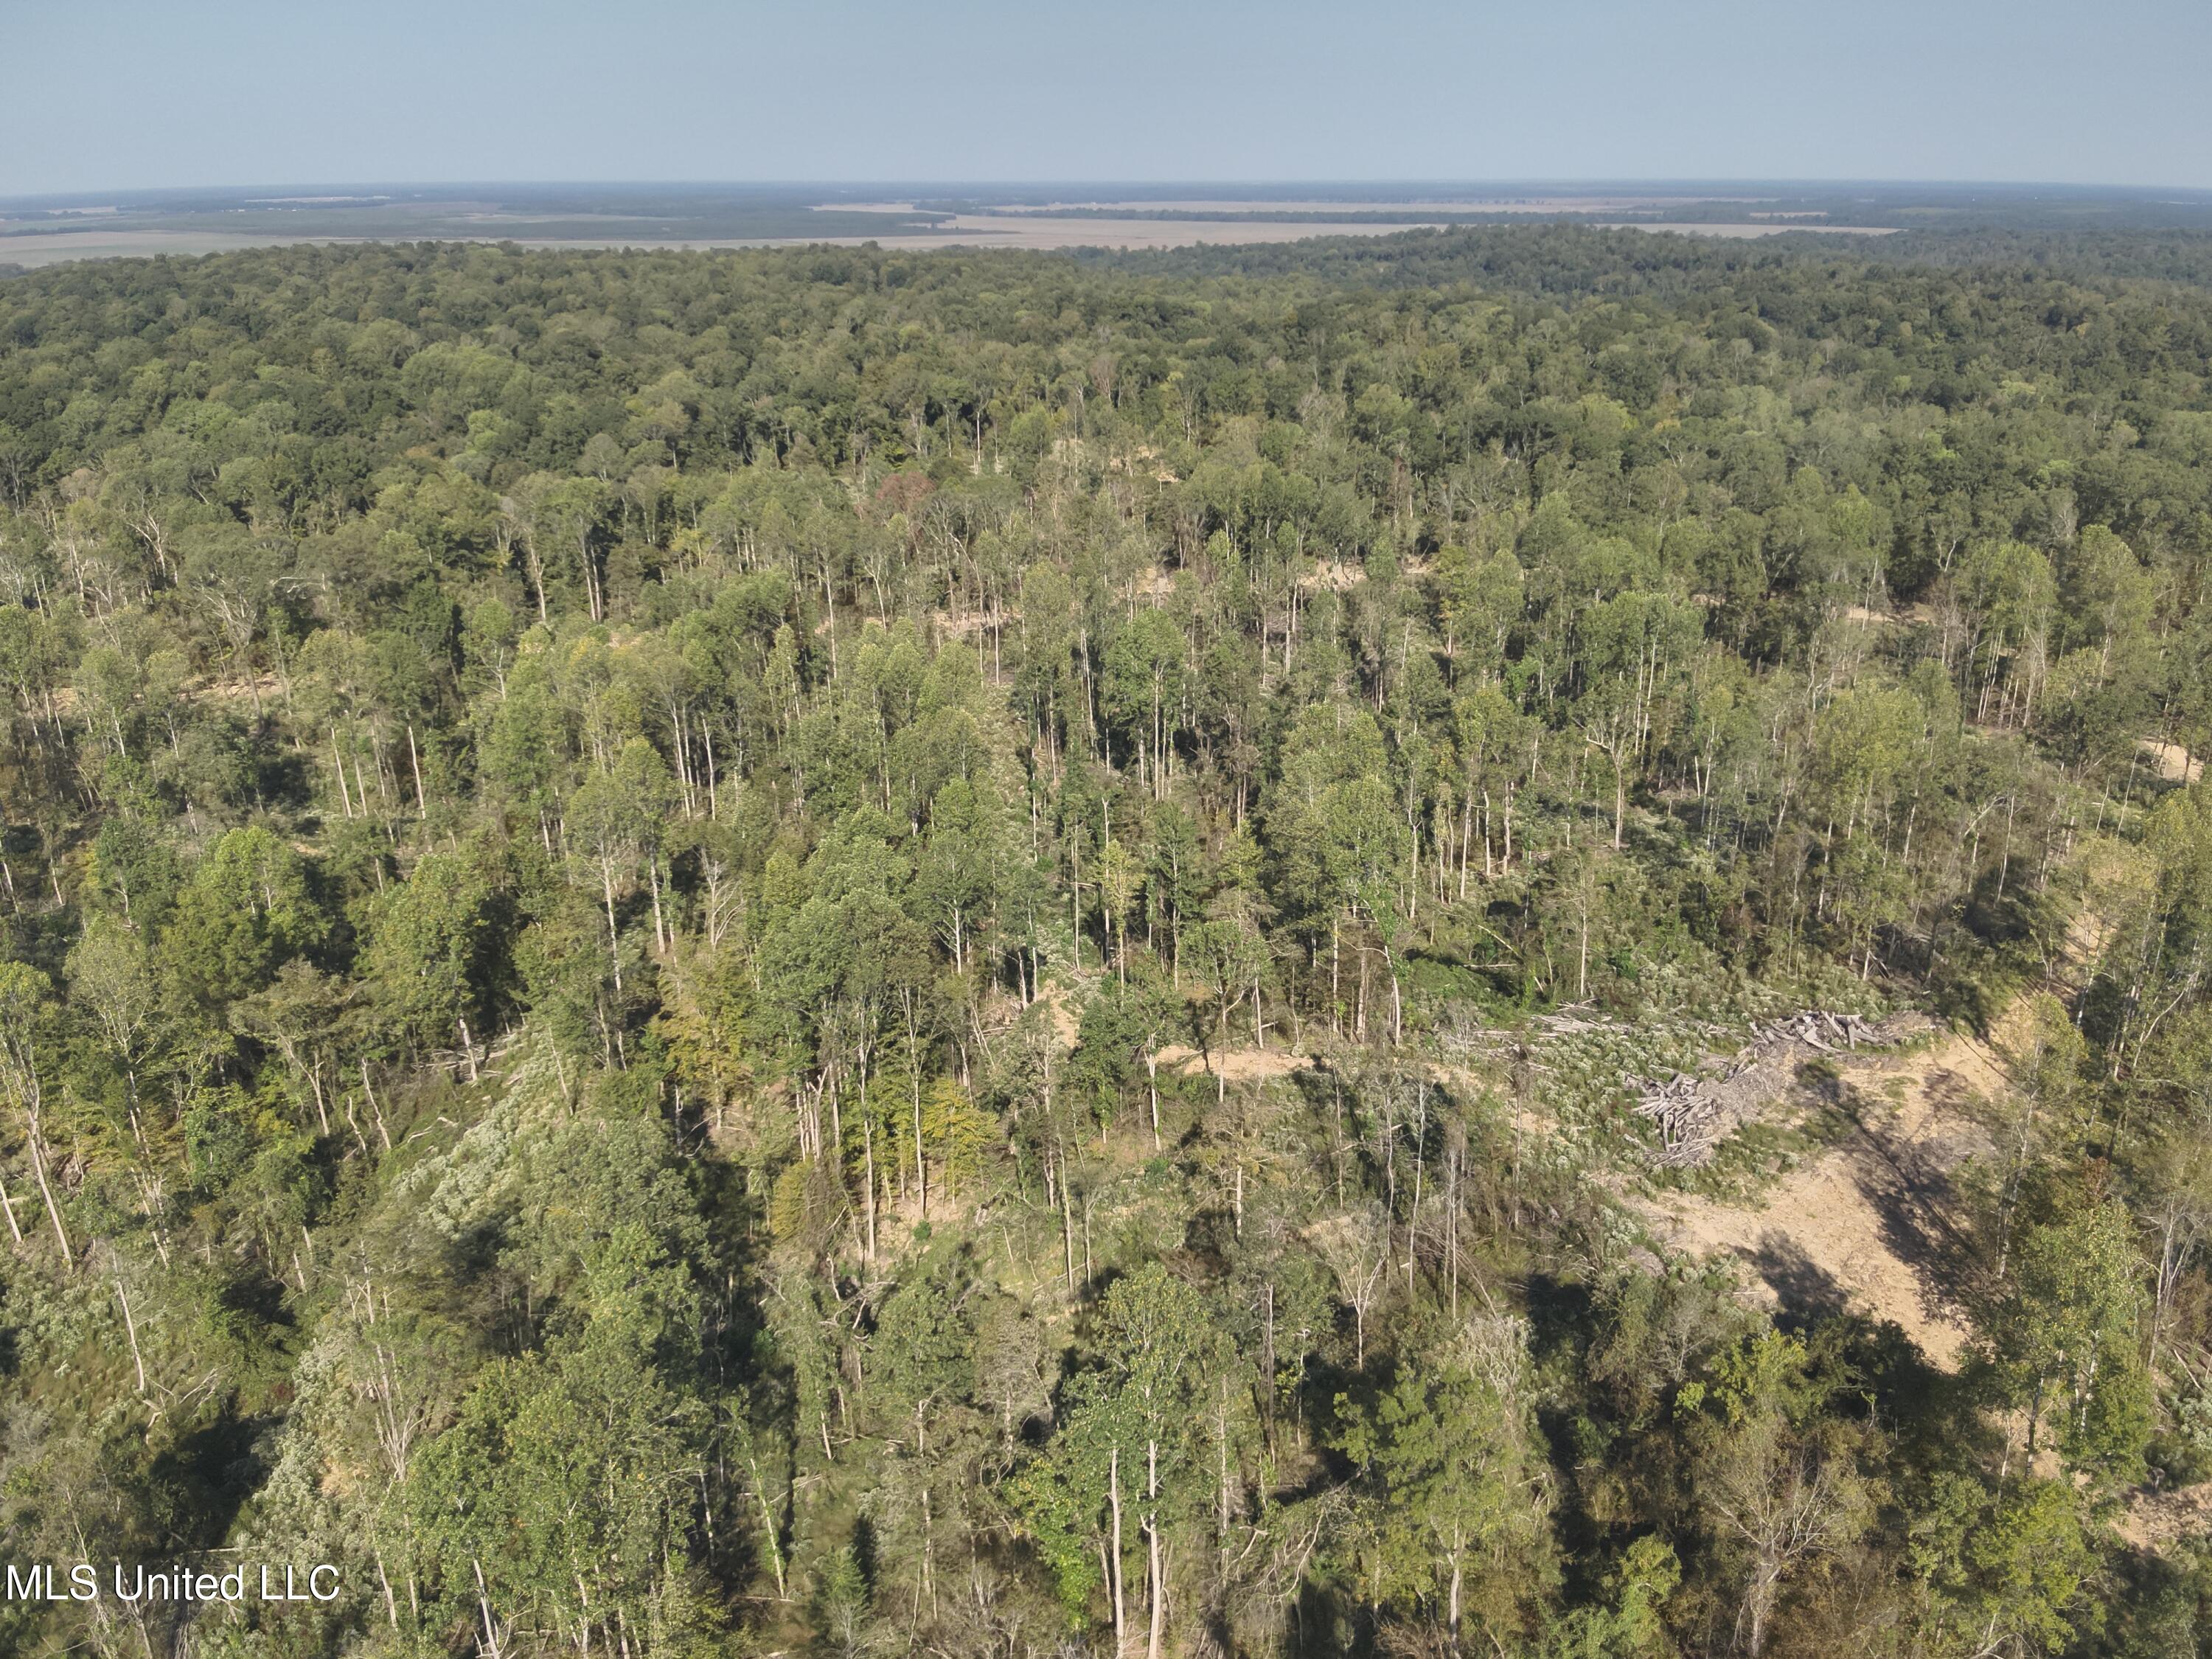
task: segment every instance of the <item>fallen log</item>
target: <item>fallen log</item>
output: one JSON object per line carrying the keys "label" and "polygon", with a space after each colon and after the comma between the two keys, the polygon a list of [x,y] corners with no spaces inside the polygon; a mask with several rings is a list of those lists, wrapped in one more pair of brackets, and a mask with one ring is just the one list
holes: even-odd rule
{"label": "fallen log", "polygon": [[1624,1088],[1637,1097],[1632,1109],[1656,1127],[1662,1144],[1656,1161],[1662,1167],[1686,1167],[1709,1162],[1721,1140],[1789,1087],[1802,1048],[1829,1055],[1856,1050],[1862,1041],[1878,1043],[1893,1038],[1880,1026],[1860,1015],[1813,1009],[1762,1023],[1715,1078],[1699,1077],[1678,1072],[1664,1080],[1624,1077]]}

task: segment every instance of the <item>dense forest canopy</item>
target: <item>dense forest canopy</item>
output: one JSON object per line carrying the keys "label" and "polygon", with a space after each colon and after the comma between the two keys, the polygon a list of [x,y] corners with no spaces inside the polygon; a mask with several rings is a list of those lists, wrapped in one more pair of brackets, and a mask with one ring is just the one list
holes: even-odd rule
{"label": "dense forest canopy", "polygon": [[[1555,228],[1133,259],[833,250],[690,255],[363,246],[64,266],[0,286],[0,1519],[10,1561],[335,1564],[337,1599],[303,1604],[0,1603],[0,1647],[28,1655],[1264,1655],[2197,1656],[2212,1596],[2197,1486],[2212,1474],[2212,807],[2192,759],[2212,746],[2212,294],[2186,283],[2193,247],[1948,265]],[[1666,1205],[1747,1203],[1883,1105],[1856,1060],[1812,1057],[1790,1085],[1806,1111],[1689,1145],[1638,1097],[1810,1008],[1838,1035],[1879,1030],[1988,1055],[1921,1264],[1943,1295],[1923,1321],[1794,1264],[1677,1248]]]}

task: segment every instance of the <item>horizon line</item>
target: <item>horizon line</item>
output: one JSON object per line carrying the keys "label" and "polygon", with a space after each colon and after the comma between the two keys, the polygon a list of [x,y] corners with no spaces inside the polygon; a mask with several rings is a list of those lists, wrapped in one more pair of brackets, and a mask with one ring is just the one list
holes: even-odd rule
{"label": "horizon line", "polygon": [[1280,190],[1296,187],[1410,190],[1590,189],[1602,187],[1740,189],[1782,187],[1973,190],[2181,195],[2212,198],[2212,186],[2153,182],[1935,177],[1582,174],[1550,176],[1404,176],[1155,177],[901,178],[895,175],[800,179],[589,177],[404,179],[374,176],[224,181],[18,191],[0,194],[0,202],[27,204],[132,196],[347,188],[400,190],[599,188],[629,189],[853,190],[863,187],[949,191],[965,187],[996,191],[1111,187],[1153,190],[1228,186]]}

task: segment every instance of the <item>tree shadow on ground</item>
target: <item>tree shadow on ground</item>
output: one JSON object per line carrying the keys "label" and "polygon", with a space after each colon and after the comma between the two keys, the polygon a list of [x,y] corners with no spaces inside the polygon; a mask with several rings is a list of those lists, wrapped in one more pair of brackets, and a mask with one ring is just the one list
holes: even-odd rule
{"label": "tree shadow on ground", "polygon": [[[1956,1322],[1966,1320],[1983,1293],[1984,1272],[1972,1216],[1954,1175],[1962,1158],[1954,1137],[1923,1133],[1908,1140],[1887,1133],[1851,1102],[1859,1128],[1845,1146],[1852,1179],[1876,1219],[1884,1247],[1912,1271],[1922,1290],[1922,1311],[1930,1318]],[[1965,1078],[1952,1071],[1937,1071],[1925,1083],[1935,1115],[1955,1115],[1974,1091]]]}
{"label": "tree shadow on ground", "polygon": [[1847,1288],[1786,1234],[1771,1230],[1761,1235],[1756,1248],[1744,1255],[1747,1262],[1776,1295],[1784,1324],[1802,1327],[1843,1314],[1847,1304]]}

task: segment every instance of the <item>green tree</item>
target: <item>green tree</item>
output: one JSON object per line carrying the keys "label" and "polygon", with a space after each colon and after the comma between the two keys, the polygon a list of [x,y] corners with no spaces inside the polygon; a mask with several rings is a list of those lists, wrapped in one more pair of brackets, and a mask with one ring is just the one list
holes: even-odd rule
{"label": "green tree", "polygon": [[311,867],[301,855],[264,827],[253,826],[228,832],[217,840],[182,886],[160,946],[165,967],[179,995],[211,1013],[262,988],[285,961],[313,952],[330,933],[330,921],[314,891]]}
{"label": "green tree", "polygon": [[1989,1340],[2008,1397],[2027,1412],[2027,1454],[2033,1456],[2038,1434],[2047,1416],[2054,1417],[2057,1444],[2074,1466],[2119,1482],[2135,1478],[2150,1429],[2151,1393],[2142,1360],[2140,1334],[2145,1304],[2142,1269],[2124,1207],[2108,1201],[2058,1215],[2023,1230],[2016,1252],[2011,1285],[1991,1316]]}
{"label": "green tree", "polygon": [[469,1624],[487,1652],[525,1632],[542,1632],[561,1645],[631,1647],[650,1656],[712,1652],[716,1620],[692,1580],[689,1540],[708,1451],[708,1412],[667,1361],[672,1345],[679,1354],[698,1311],[686,1272],[660,1257],[640,1229],[617,1226],[589,1257],[582,1288],[589,1316],[543,1353],[492,1361],[461,1402],[455,1424],[423,1449],[404,1495],[425,1570],[441,1601]]}
{"label": "green tree", "polygon": [[501,973],[506,942],[501,931],[499,870],[479,855],[431,853],[418,861],[405,884],[392,888],[374,905],[363,967],[378,1001],[381,1027],[417,1049],[433,1049],[457,1038],[473,1071],[477,1040],[472,1031],[489,1030],[487,1012]]}
{"label": "green tree", "polygon": [[1364,1598],[1373,1606],[1394,1602],[1441,1609],[1447,1641],[1458,1652],[1469,1605],[1494,1642],[1525,1622],[1546,1575],[1547,1492],[1519,1328],[1508,1322],[1471,1328],[1443,1353],[1401,1358],[1394,1380],[1369,1402],[1338,1396],[1339,1443],[1361,1479],[1350,1547]]}

